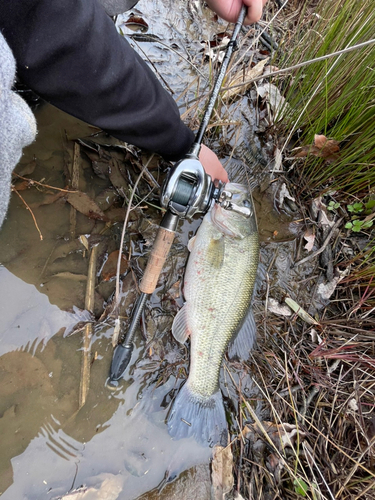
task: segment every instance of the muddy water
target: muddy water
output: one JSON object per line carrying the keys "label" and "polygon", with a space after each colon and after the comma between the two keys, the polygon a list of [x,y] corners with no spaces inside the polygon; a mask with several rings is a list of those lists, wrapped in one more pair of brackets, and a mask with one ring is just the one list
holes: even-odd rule
{"label": "muddy water", "polygon": [[[182,224],[165,276],[163,288],[174,291],[152,299],[145,315],[145,337],[157,339],[145,349],[145,339],[139,340],[129,369],[116,391],[109,390],[106,384],[112,353],[113,321],[95,322],[91,348],[92,356],[90,391],[85,405],[78,410],[82,352],[82,333],[72,330],[75,323],[89,319],[83,311],[88,263],[87,252],[71,234],[71,207],[61,198],[55,200],[56,191],[30,187],[19,192],[33,211],[43,236],[41,240],[28,211],[18,196],[13,195],[7,220],[0,233],[0,436],[0,491],[4,499],[24,499],[58,498],[84,485],[88,490],[84,498],[118,498],[128,500],[138,498],[209,498],[210,492],[208,467],[210,451],[189,440],[173,442],[167,433],[165,421],[168,404],[180,385],[187,368],[186,352],[175,345],[169,334],[172,317],[181,303],[180,282],[187,254],[185,244],[200,222]],[[34,170],[29,176],[51,186],[64,188],[66,180],[64,170],[71,160],[72,140],[93,135],[93,128],[47,105],[36,109],[39,133],[36,142],[26,150],[17,171],[24,174],[26,167]],[[172,16],[168,2],[154,1],[151,6],[142,0],[137,10],[148,23],[150,32],[161,37],[166,44],[174,43],[179,50],[196,55],[196,40],[214,29],[207,14],[197,23],[197,14],[186,11],[185,3],[173,4]],[[272,262],[274,254],[287,256],[293,245],[294,235],[289,216],[276,214],[271,191],[258,191],[255,195],[261,238],[271,244],[262,250],[265,264]],[[163,46],[147,43],[142,47],[178,95],[195,76],[194,70],[178,56]],[[121,224],[106,225],[77,213],[75,235],[104,234],[113,248],[117,248]],[[93,197],[108,185],[107,181],[96,177],[87,158],[82,152],[79,189]],[[100,315],[113,290],[113,281],[97,290],[96,315]],[[225,399],[236,405],[234,385],[223,373],[222,383]],[[135,239],[133,250],[139,258],[134,267],[143,265],[141,248]],[[251,394],[254,389],[249,377],[242,381],[244,393]],[[232,165],[234,180],[243,180],[245,174]],[[157,225],[159,215],[156,210],[148,217]],[[179,479],[158,492],[162,485],[180,475]],[[280,265],[280,281],[289,272]],[[234,370],[234,382],[244,375]],[[274,286],[279,286],[276,275]]]}

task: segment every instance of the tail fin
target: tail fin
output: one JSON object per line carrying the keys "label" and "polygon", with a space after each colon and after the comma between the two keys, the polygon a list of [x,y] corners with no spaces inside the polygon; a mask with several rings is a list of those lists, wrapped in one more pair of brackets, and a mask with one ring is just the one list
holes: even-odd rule
{"label": "tail fin", "polygon": [[227,425],[222,397],[220,389],[210,397],[205,399],[193,393],[189,387],[188,383],[185,383],[174,401],[167,421],[169,434],[176,439],[180,439],[190,437],[194,437],[200,444],[212,446],[222,442],[227,443]]}

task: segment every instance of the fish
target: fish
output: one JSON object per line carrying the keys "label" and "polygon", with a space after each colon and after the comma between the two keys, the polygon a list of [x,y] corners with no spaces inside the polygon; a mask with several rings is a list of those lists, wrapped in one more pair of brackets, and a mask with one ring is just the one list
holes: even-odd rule
{"label": "fish", "polygon": [[227,183],[224,190],[232,194],[231,202],[238,207],[248,209],[250,216],[246,217],[236,211],[227,209],[216,202],[206,214],[196,234],[189,242],[188,247],[190,254],[185,272],[183,290],[185,302],[175,317],[172,327],[172,334],[178,342],[185,343],[190,334],[190,365],[188,378],[172,403],[167,420],[168,430],[173,439],[193,437],[201,444],[212,446],[218,443],[226,443],[228,431],[222,395],[219,386],[219,377],[223,358],[229,343],[231,342],[230,356],[236,355],[240,358],[246,358],[254,343],[256,335],[256,327],[251,306],[259,259],[259,241],[253,201],[249,190],[245,185],[234,183]]}

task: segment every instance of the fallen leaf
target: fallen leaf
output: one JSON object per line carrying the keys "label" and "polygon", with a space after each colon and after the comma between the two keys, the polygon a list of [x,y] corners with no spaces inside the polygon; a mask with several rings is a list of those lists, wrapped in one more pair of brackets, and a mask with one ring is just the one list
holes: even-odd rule
{"label": "fallen leaf", "polygon": [[12,189],[13,189],[19,192],[19,191],[23,191],[29,188],[30,186],[30,182],[27,180],[21,180],[23,181],[19,181],[14,184],[13,183]]}
{"label": "fallen leaf", "polygon": [[69,272],[59,272],[61,273],[57,273],[49,277],[48,280],[55,278],[69,279],[75,281],[85,281],[87,280],[87,276],[82,274],[77,274]]}
{"label": "fallen leaf", "polygon": [[335,290],[341,278],[340,275],[339,277],[335,277],[329,282],[325,284],[324,283],[320,283],[317,288],[317,292],[316,292],[320,299],[327,300],[331,297]]}
{"label": "fallen leaf", "polygon": [[274,163],[273,172],[278,172],[283,171],[282,166],[282,154],[280,149],[276,148],[275,153],[275,158]]}
{"label": "fallen leaf", "polygon": [[29,175],[34,172],[34,171],[36,167],[36,160],[31,161],[31,162],[24,166],[19,166],[21,167],[17,168],[17,174],[23,177],[24,176]]}
{"label": "fallen leaf", "polygon": [[291,196],[285,183],[283,183],[279,192],[279,204],[280,208],[283,204],[285,198],[289,199],[294,202],[295,200],[296,199],[292,196]]}
{"label": "fallen leaf", "polygon": [[315,239],[315,235],[311,228],[308,228],[305,233],[303,237],[307,242],[304,248],[309,252],[311,251],[314,245]]}
{"label": "fallen leaf", "polygon": [[224,499],[226,494],[232,490],[234,484],[233,469],[233,457],[230,445],[226,447],[219,446],[215,446],[213,454],[212,467],[212,474],[211,472],[213,491],[213,496],[214,500],[220,500]]}
{"label": "fallen leaf", "polygon": [[59,199],[64,197],[66,193],[63,191],[57,191],[59,192],[55,192],[52,194],[47,194],[43,195],[41,199],[42,200],[37,203],[33,203],[29,206],[33,209],[43,206],[52,204],[56,202]]}
{"label": "fallen leaf", "polygon": [[317,332],[316,330],[312,328],[310,332],[311,337],[313,342],[316,343],[321,344],[323,343],[323,339],[321,337]]}
{"label": "fallen leaf", "polygon": [[109,163],[109,177],[112,184],[121,196],[125,198],[128,191],[129,193],[129,183],[125,179],[122,174],[117,160],[112,158]]}
{"label": "fallen leaf", "polygon": [[293,424],[285,423],[277,424],[268,421],[264,421],[260,424],[255,423],[246,425],[244,428],[242,433],[245,438],[251,441],[257,440],[257,439],[262,437],[266,433],[278,451],[283,452],[284,447],[289,447],[294,448],[297,438],[300,444],[307,434]]}
{"label": "fallen leaf", "polygon": [[79,239],[80,243],[84,246],[87,251],[89,251],[89,243],[87,237],[84,235],[80,235],[78,239]]}
{"label": "fallen leaf", "polygon": [[232,98],[240,93],[242,95],[252,84],[251,80],[263,74],[265,66],[269,60],[269,57],[265,59],[258,62],[253,68],[249,67],[243,72],[237,72],[234,77],[230,79],[228,83],[228,87],[245,83],[241,87],[237,87],[232,89],[228,89],[224,94],[225,97]]}
{"label": "fallen leaf", "polygon": [[112,207],[106,211],[105,215],[109,221],[114,222],[123,222],[125,218],[126,213],[126,209],[121,207]]}
{"label": "fallen leaf", "polygon": [[[116,275],[117,271],[117,264],[118,260],[119,250],[115,250],[109,255],[107,260],[104,265],[101,272],[101,276],[103,281],[108,281]],[[121,259],[120,270],[120,274],[124,274],[128,268],[128,261],[123,253]]]}
{"label": "fallen leaf", "polygon": [[339,142],[333,139],[329,139],[323,135],[314,135],[314,144],[312,145],[304,146],[300,148],[296,148],[297,152],[294,156],[298,158],[303,157],[310,155],[323,158],[330,163],[338,159],[339,146]]}
{"label": "fallen leaf", "polygon": [[147,32],[149,27],[146,21],[142,18],[138,16],[136,16],[132,14],[128,19],[128,20],[124,22],[124,25],[128,28],[134,31]]}
{"label": "fallen leaf", "polygon": [[259,96],[269,102],[270,106],[272,110],[276,116],[276,121],[280,121],[284,113],[288,106],[285,99],[281,94],[278,88],[274,84],[268,83],[257,87],[257,92]]}
{"label": "fallen leaf", "polygon": [[113,188],[109,187],[110,188],[107,188],[102,191],[96,196],[95,201],[99,207],[103,212],[109,209],[116,201],[120,199],[119,195],[118,194]]}
{"label": "fallen leaf", "polygon": [[108,218],[95,202],[94,200],[89,197],[86,193],[80,192],[71,192],[66,195],[67,201],[79,212],[85,215],[90,218],[100,220],[107,221]]}
{"label": "fallen leaf", "polygon": [[303,320],[309,324],[314,325],[318,325],[319,323],[291,298],[287,297],[285,300],[286,304]]}
{"label": "fallen leaf", "polygon": [[279,302],[272,298],[268,298],[268,310],[273,313],[279,315],[289,317],[287,316],[291,316],[292,312],[288,306],[279,304]]}

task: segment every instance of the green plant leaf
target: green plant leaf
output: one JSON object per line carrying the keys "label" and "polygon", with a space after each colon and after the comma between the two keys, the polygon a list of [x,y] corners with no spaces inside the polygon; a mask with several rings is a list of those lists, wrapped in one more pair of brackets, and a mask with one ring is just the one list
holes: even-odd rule
{"label": "green plant leaf", "polygon": [[340,207],[340,203],[338,202],[334,202],[336,201],[331,200],[328,205],[327,208],[327,209],[333,211],[331,210],[335,210],[339,208]]}
{"label": "green plant leaf", "polygon": [[369,200],[369,201],[365,203],[365,208],[368,210],[370,210],[375,207],[375,199],[373,199]]}
{"label": "green plant leaf", "polygon": [[357,212],[362,212],[364,207],[363,204],[364,203],[358,202],[353,204],[354,210]]}
{"label": "green plant leaf", "polygon": [[373,221],[371,220],[369,221],[364,221],[362,225],[363,230],[364,229],[367,229],[373,226]]}
{"label": "green plant leaf", "polygon": [[348,222],[345,224],[345,228],[348,229],[352,229],[353,226],[352,222]]}
{"label": "green plant leaf", "polygon": [[296,494],[306,497],[309,487],[307,483],[302,479],[300,478],[298,478],[293,481],[293,482]]}

